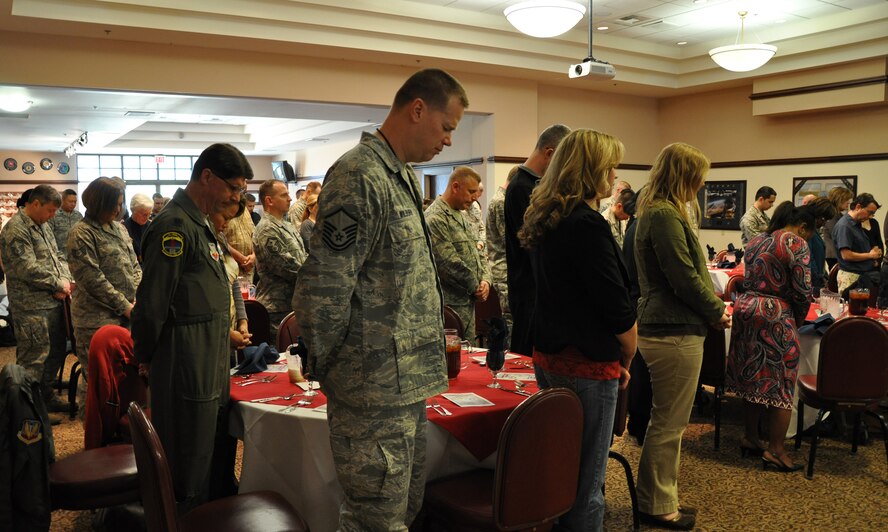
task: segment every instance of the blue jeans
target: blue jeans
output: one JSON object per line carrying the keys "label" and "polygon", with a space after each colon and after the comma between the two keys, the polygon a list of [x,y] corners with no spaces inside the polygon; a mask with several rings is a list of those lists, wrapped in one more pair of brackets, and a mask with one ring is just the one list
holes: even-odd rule
{"label": "blue jeans", "polygon": [[618,391],[618,380],[593,380],[569,376],[556,375],[548,372],[543,372],[550,387],[563,387],[573,390],[578,396],[583,406],[584,418],[579,481],[575,502],[571,510],[559,518],[558,523],[560,527],[577,532],[597,531],[602,530],[605,504],[602,488],[604,484],[609,447],[611,443]]}

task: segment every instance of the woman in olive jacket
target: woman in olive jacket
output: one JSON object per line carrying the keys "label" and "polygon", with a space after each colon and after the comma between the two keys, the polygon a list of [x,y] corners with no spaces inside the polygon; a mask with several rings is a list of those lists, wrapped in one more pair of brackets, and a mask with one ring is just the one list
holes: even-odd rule
{"label": "woman in olive jacket", "polygon": [[730,326],[730,317],[725,313],[724,303],[716,297],[696,233],[696,223],[689,218],[687,203],[695,200],[710,165],[708,158],[696,148],[682,143],[666,146],[654,162],[647,187],[639,201],[635,250],[641,294],[638,304],[639,351],[650,369],[653,400],[650,425],[647,431],[640,460],[637,487],[642,518],[647,524],[664,528],[688,530],[694,527],[696,510],[679,505],[677,484],[681,439],[689,419],[702,361],[704,339],[710,326],[722,329]]}

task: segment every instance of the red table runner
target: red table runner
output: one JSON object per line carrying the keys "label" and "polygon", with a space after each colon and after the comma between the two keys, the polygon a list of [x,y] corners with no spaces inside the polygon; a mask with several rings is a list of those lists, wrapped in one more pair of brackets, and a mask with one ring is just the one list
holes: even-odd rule
{"label": "red table runner", "polygon": [[[488,369],[470,361],[467,367],[461,371],[458,377],[449,381],[448,393],[474,393],[494,403],[494,406],[460,408],[440,395],[428,400],[429,404],[436,401],[453,414],[449,416],[440,415],[432,408],[427,409],[428,420],[445,429],[459,441],[480,461],[496,451],[500,432],[508,416],[526,397],[503,390],[486,387],[493,381]],[[254,374],[255,379],[271,375],[278,375],[272,382],[241,386],[236,385],[246,379],[235,376],[231,378],[231,400],[236,402],[275,396],[285,396],[293,393],[302,394],[301,388],[289,382],[287,373],[265,373]],[[507,360],[502,372],[533,374],[532,370],[525,365],[531,359],[523,356],[519,359]],[[326,404],[326,397],[320,392],[311,404],[302,408],[314,408]],[[302,395],[297,395],[288,401],[276,400],[266,404],[285,406],[297,402]],[[530,394],[538,391],[535,381],[529,381],[525,389]],[[515,390],[514,381],[500,380],[504,388]],[[470,360],[469,355],[463,353],[464,360]],[[473,356],[484,355],[479,353]]]}

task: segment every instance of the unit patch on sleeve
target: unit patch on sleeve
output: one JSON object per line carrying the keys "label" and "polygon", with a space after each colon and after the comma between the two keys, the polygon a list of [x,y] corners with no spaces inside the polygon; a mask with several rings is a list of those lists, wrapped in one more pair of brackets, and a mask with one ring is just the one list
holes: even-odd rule
{"label": "unit patch on sleeve", "polygon": [[162,238],[162,250],[163,254],[169,257],[178,257],[183,253],[184,247],[184,240],[182,234],[177,232],[166,232]]}
{"label": "unit patch on sleeve", "polygon": [[17,434],[18,439],[27,445],[30,445],[41,440],[43,436],[41,428],[41,422],[37,420],[26,419],[23,422],[20,430]]}

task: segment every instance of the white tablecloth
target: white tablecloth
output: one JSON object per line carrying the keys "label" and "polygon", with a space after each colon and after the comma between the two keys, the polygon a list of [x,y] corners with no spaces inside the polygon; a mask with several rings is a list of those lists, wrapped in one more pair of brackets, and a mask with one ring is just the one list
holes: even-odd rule
{"label": "white tablecloth", "polygon": [[731,270],[721,269],[708,269],[713,285],[714,291],[718,294],[723,294],[728,281],[731,276],[727,273]]}
{"label": "white tablecloth", "polygon": [[[343,494],[335,473],[329,442],[329,433],[325,413],[303,408],[281,415],[282,406],[239,402],[232,409],[229,427],[230,434],[244,441],[243,464],[240,481],[240,492],[263,490],[277,491],[292,504],[306,520],[313,532],[324,532],[336,530],[338,523],[338,513]],[[426,471],[429,480],[479,467],[495,468],[495,454],[480,463],[454,438],[445,430],[432,423],[428,423],[427,464]]]}

